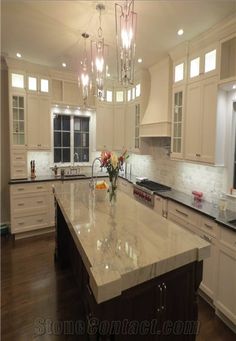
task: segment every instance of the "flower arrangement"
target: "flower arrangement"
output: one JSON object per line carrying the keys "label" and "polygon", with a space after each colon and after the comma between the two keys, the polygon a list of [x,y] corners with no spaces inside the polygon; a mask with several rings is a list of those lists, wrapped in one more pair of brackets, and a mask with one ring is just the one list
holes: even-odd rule
{"label": "flower arrangement", "polygon": [[126,151],[118,157],[114,152],[104,151],[101,154],[101,167],[105,167],[109,176],[110,183],[109,194],[110,202],[116,199],[117,180],[119,172],[122,168],[124,162],[129,156],[127,155],[127,151]]}

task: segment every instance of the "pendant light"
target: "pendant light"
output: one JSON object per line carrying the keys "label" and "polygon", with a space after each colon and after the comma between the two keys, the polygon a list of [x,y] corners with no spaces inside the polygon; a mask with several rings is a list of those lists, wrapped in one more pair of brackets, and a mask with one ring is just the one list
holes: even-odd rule
{"label": "pendant light", "polygon": [[101,17],[102,13],[105,9],[105,6],[101,3],[97,4],[96,9],[99,13],[99,27],[97,33],[97,39],[91,41],[91,51],[92,67],[92,71],[94,75],[97,89],[97,94],[100,98],[104,97],[104,83],[106,75],[107,66],[106,65],[106,60],[108,53],[108,45],[105,44],[104,41],[103,33],[101,23]]}
{"label": "pendant light", "polygon": [[125,0],[123,6],[119,4],[115,4],[116,33],[117,47],[117,69],[119,82],[123,85],[127,86],[134,83],[134,76],[135,54],[136,25],[137,23],[137,13],[134,12],[134,0]]}
{"label": "pendant light", "polygon": [[92,82],[91,82],[89,73],[88,68],[88,63],[86,45],[86,41],[89,37],[89,34],[87,33],[83,33],[82,36],[84,39],[84,46],[83,59],[81,63],[82,64],[81,71],[78,78],[79,86],[81,87],[82,91],[82,97],[85,105],[88,98],[89,93],[89,89],[90,91],[92,87]]}

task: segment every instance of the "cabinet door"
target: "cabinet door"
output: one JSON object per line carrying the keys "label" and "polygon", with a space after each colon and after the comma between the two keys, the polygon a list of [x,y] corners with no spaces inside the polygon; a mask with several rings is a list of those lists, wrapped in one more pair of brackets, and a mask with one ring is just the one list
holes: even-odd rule
{"label": "cabinet door", "polygon": [[37,95],[28,95],[27,106],[27,124],[28,148],[31,149],[37,149],[39,148],[40,140],[39,117],[39,100]]}
{"label": "cabinet door", "polygon": [[48,98],[44,97],[40,97],[39,100],[39,106],[38,113],[39,111],[39,116],[38,121],[39,119],[39,124],[38,128],[39,130],[40,140],[39,138],[40,149],[50,149],[51,145],[51,126],[50,107],[50,101]]}
{"label": "cabinet door", "polygon": [[172,117],[172,126],[171,153],[171,157],[174,158],[180,158],[180,160],[183,156],[183,124],[184,96],[184,92],[183,88],[175,88],[173,92]]}
{"label": "cabinet door", "polygon": [[112,105],[100,104],[100,102],[97,106],[96,117],[96,149],[100,151],[103,150],[112,150],[113,146],[113,109]]}
{"label": "cabinet door", "polygon": [[217,78],[213,77],[208,79],[203,82],[202,87],[202,117],[201,140],[201,158],[200,156],[201,161],[209,163],[214,163],[215,159],[216,132],[216,117],[217,95]]}
{"label": "cabinet door", "polygon": [[200,234],[198,235],[200,236],[211,244],[211,250],[210,257],[204,259],[203,264],[203,278],[200,286],[201,290],[207,294],[211,299],[214,299],[216,290],[216,268],[217,262],[216,264],[217,256],[217,249],[216,240],[208,235],[204,235]]}
{"label": "cabinet door", "polygon": [[26,129],[25,120],[25,96],[23,95],[19,95],[15,94],[11,96],[11,112],[12,110],[11,118],[11,122],[10,127],[12,135],[11,138],[11,142],[14,147],[24,147],[26,142],[25,133],[25,127]]}
{"label": "cabinet door", "polygon": [[120,150],[124,149],[125,143],[125,106],[123,105],[115,105],[114,110],[114,130],[113,149],[116,150]]}
{"label": "cabinet door", "polygon": [[135,107],[133,103],[128,105],[127,105],[125,117],[125,147],[128,151],[132,151],[134,149],[135,133]]}
{"label": "cabinet door", "polygon": [[185,158],[188,160],[199,160],[201,153],[201,132],[202,110],[201,85],[201,84],[199,81],[188,86],[187,95],[187,108],[185,118],[186,116],[185,133]]}
{"label": "cabinet door", "polygon": [[217,286],[216,299],[215,304],[217,308],[235,324],[236,324],[236,289],[235,291],[236,285],[236,254],[232,251],[231,251],[226,248],[220,246],[219,250],[218,267],[218,275]]}

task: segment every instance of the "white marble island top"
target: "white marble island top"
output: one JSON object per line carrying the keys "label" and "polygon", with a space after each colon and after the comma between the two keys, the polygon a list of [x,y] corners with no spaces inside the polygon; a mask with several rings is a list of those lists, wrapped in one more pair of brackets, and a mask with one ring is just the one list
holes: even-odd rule
{"label": "white marble island top", "polygon": [[89,181],[80,181],[76,183],[55,184],[55,195],[84,263],[90,278],[90,285],[97,303],[100,303],[120,295],[125,290],[187,264],[196,261],[200,261],[209,256],[210,252],[210,244],[168,220],[160,216],[153,210],[138,202],[121,191],[117,192],[117,203],[111,207],[107,196],[105,201],[96,200],[96,195],[89,187]]}

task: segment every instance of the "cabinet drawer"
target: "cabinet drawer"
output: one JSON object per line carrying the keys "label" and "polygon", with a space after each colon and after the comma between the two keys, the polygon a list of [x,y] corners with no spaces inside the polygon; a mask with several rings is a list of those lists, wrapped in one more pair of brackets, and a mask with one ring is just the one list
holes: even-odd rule
{"label": "cabinet drawer", "polygon": [[205,232],[214,237],[216,236],[217,232],[218,225],[217,224],[213,219],[202,216],[200,218],[200,228]]}
{"label": "cabinet drawer", "polygon": [[18,213],[27,209],[48,207],[49,203],[49,196],[47,193],[43,193],[38,195],[18,196],[13,196],[11,203],[12,207],[13,214]]}
{"label": "cabinet drawer", "polygon": [[49,217],[47,212],[42,212],[44,213],[39,213],[35,215],[27,215],[20,217],[16,217],[12,220],[11,229],[12,233],[17,233],[30,230],[41,228],[49,226]]}
{"label": "cabinet drawer", "polygon": [[219,241],[226,246],[230,248],[236,252],[236,230],[235,232],[231,230],[220,225],[219,228],[219,237],[220,235]]}
{"label": "cabinet drawer", "polygon": [[155,212],[156,212],[161,215],[164,216],[165,214],[165,200],[162,198],[156,195],[154,197],[154,208]]}
{"label": "cabinet drawer", "polygon": [[190,222],[192,225],[199,226],[199,214],[196,213],[184,206],[180,204],[170,201],[168,201],[168,215],[170,211],[171,213],[185,221]]}
{"label": "cabinet drawer", "polygon": [[48,188],[47,184],[38,182],[40,183],[30,184],[24,184],[12,185],[11,187],[11,191],[13,195],[16,194],[28,193],[37,192],[35,193],[46,191],[48,190]]}
{"label": "cabinet drawer", "polygon": [[132,183],[131,185],[128,181],[121,179],[119,179],[119,186],[120,190],[121,190],[127,194],[130,195],[132,194],[132,186],[133,188]]}
{"label": "cabinet drawer", "polygon": [[195,229],[190,223],[185,220],[182,219],[182,218],[175,215],[170,212],[169,214],[168,212],[168,219],[173,222],[180,226],[181,227],[182,227],[193,233],[195,233]]}
{"label": "cabinet drawer", "polygon": [[15,164],[26,164],[26,153],[25,151],[17,150],[13,150],[11,154],[11,159],[14,165]]}
{"label": "cabinet drawer", "polygon": [[27,178],[27,170],[25,165],[15,165],[11,167],[11,178],[14,179],[22,179]]}

